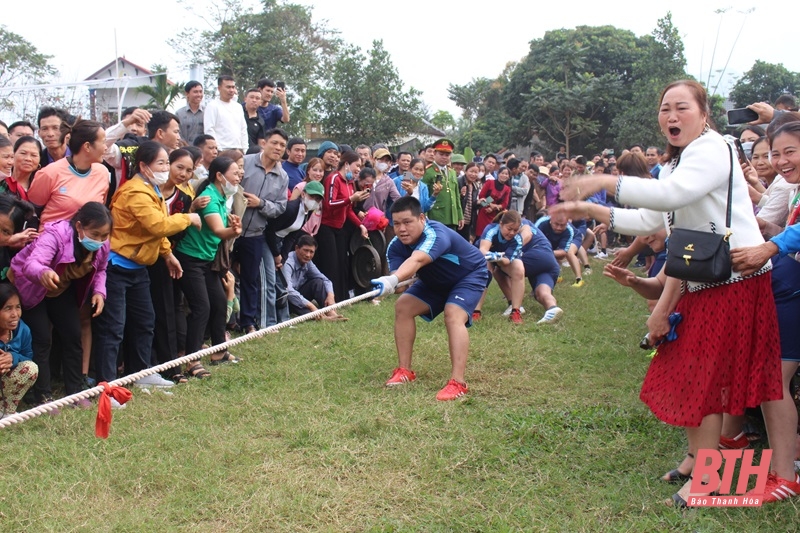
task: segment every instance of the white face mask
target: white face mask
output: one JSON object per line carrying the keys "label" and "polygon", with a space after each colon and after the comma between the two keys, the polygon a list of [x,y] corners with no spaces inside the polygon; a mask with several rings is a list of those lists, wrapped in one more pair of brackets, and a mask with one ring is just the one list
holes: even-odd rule
{"label": "white face mask", "polygon": [[9,177],[11,175],[4,173],[6,172],[0,171],[0,180],[3,180]]}
{"label": "white face mask", "polygon": [[312,198],[304,198],[303,201],[306,211],[310,212],[311,211],[316,211],[319,207],[319,202],[315,200]]}
{"label": "white face mask", "polygon": [[376,165],[376,169],[380,171],[380,172],[384,172],[389,169],[389,164],[384,162],[378,162]]}
{"label": "white face mask", "polygon": [[224,180],[223,187],[223,191],[226,197],[230,197],[234,195],[238,190],[238,185],[235,185],[226,180]]}
{"label": "white face mask", "polygon": [[169,176],[169,171],[156,172],[151,169],[152,177],[150,180],[153,184],[159,187],[167,183]]}
{"label": "white face mask", "polygon": [[482,178],[486,175],[485,174],[484,172],[479,172],[478,175],[478,179],[484,179]]}

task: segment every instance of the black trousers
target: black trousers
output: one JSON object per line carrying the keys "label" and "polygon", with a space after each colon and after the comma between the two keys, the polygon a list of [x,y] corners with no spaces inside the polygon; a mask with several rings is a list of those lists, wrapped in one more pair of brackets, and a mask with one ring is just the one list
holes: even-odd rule
{"label": "black trousers", "polygon": [[52,395],[50,354],[52,345],[52,329],[58,332],[66,395],[70,395],[81,391],[82,345],[81,339],[80,308],[74,287],[70,285],[61,295],[53,298],[46,298],[40,303],[24,312],[23,319],[30,329],[32,338],[33,361],[39,366],[39,375],[33,389],[37,399]]}
{"label": "black trousers", "polygon": [[191,354],[201,349],[207,325],[210,333],[212,344],[220,344],[225,341],[226,305],[226,297],[219,274],[211,270],[211,263],[177,252],[173,252],[183,267],[183,275],[178,281],[188,303],[190,313],[187,318],[186,353]]}

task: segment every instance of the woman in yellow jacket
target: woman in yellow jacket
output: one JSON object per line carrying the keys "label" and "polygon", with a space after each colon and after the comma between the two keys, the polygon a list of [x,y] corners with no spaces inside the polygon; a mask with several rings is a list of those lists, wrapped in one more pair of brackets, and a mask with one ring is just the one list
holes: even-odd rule
{"label": "woman in yellow jacket", "polygon": [[[108,295],[103,313],[95,317],[93,327],[93,353],[98,381],[111,381],[117,377],[117,357],[124,342],[126,361],[125,368],[127,373],[134,373],[150,367],[154,327],[154,314],[147,266],[154,264],[159,256],[163,258],[173,278],[178,279],[182,274],[181,265],[172,253],[169,237],[192,225],[199,227],[202,221],[196,213],[168,215],[159,187],[165,184],[169,175],[169,162],[166,148],[158,142],[149,141],[140,145],[136,153],[135,163],[136,175],[122,186],[113,196],[111,206],[113,225],[106,286]],[[138,380],[138,386],[172,387],[172,383],[155,374]]]}

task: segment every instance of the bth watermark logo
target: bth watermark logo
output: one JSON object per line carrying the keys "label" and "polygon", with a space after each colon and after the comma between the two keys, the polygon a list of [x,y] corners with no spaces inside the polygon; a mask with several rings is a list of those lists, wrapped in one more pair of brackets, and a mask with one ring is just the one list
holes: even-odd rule
{"label": "bth watermark logo", "polygon": [[[759,466],[753,464],[754,450],[734,450],[700,449],[698,451],[690,489],[693,494],[714,492],[719,495],[699,496],[690,496],[687,500],[688,507],[758,507],[762,505],[772,453],[771,449],[763,449]],[[735,493],[730,491],[736,464],[741,458],[741,464]],[[750,495],[746,495],[750,476],[756,476],[756,484]],[[720,478],[719,470],[725,464]],[[704,482],[704,476],[708,476],[708,480]]]}

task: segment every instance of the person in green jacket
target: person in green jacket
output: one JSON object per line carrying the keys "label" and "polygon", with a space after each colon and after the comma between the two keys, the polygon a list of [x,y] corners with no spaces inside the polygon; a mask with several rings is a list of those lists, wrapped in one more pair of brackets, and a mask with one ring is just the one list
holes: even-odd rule
{"label": "person in green jacket", "polygon": [[427,167],[422,180],[428,187],[435,199],[434,203],[427,215],[431,219],[442,223],[454,230],[460,230],[463,226],[463,214],[460,197],[460,192],[455,171],[449,165],[454,145],[449,139],[439,139],[434,144],[434,162]]}

